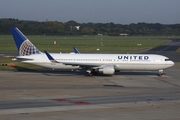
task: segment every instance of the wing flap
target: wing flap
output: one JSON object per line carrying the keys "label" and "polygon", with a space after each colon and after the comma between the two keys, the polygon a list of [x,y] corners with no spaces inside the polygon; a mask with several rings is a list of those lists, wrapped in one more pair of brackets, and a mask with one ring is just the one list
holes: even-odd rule
{"label": "wing flap", "polygon": [[80,66],[83,67],[100,67],[102,65],[100,64],[91,64],[93,63],[89,64],[91,63],[87,63],[73,62],[60,62],[66,65]]}

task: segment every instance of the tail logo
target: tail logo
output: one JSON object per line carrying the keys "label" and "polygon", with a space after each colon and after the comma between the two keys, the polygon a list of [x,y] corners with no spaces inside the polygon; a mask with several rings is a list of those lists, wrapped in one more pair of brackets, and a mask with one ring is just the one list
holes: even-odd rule
{"label": "tail logo", "polygon": [[40,54],[40,52],[28,39],[24,41],[21,45],[19,49],[19,55],[21,56],[25,56],[35,54]]}

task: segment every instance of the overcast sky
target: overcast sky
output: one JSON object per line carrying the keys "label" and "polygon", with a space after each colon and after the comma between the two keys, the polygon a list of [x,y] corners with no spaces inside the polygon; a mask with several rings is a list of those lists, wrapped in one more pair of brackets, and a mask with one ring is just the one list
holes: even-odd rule
{"label": "overcast sky", "polygon": [[81,23],[86,23],[90,22],[97,23],[107,23],[111,22],[115,23],[126,24],[142,22],[151,23],[156,23],[169,24],[180,23],[180,0],[0,0],[0,18],[15,18],[21,20],[47,21],[46,19],[53,21],[66,22],[72,20]]}

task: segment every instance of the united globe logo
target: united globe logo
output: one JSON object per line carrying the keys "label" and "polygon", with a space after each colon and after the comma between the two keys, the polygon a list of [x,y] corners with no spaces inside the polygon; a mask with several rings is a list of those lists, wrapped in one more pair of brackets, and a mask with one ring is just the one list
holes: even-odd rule
{"label": "united globe logo", "polygon": [[21,56],[25,56],[33,54],[39,54],[39,50],[28,40],[25,40],[21,45],[20,50],[19,48],[19,53]]}

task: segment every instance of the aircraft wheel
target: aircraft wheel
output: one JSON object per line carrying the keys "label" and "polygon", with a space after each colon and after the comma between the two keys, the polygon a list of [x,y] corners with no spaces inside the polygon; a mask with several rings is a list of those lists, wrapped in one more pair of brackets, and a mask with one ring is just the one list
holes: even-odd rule
{"label": "aircraft wheel", "polygon": [[162,74],[160,73],[157,75],[160,77],[162,77]]}
{"label": "aircraft wheel", "polygon": [[93,76],[93,73],[90,73],[89,76]]}
{"label": "aircraft wheel", "polygon": [[163,71],[164,70],[159,70],[159,72],[158,76],[161,77],[162,77]]}
{"label": "aircraft wheel", "polygon": [[86,71],[85,76],[93,76],[93,73],[91,72],[87,72]]}
{"label": "aircraft wheel", "polygon": [[93,75],[97,75],[99,73],[97,71],[93,71],[92,73]]}

